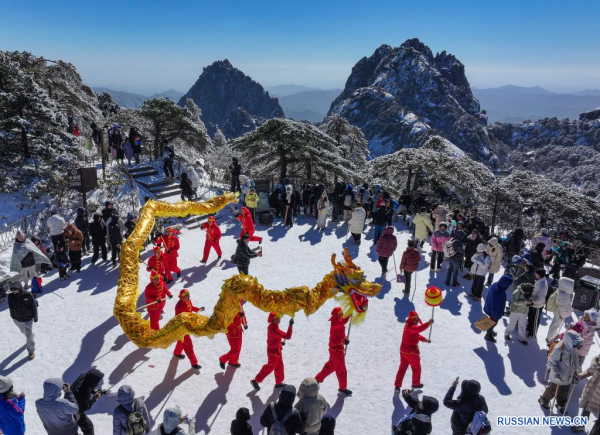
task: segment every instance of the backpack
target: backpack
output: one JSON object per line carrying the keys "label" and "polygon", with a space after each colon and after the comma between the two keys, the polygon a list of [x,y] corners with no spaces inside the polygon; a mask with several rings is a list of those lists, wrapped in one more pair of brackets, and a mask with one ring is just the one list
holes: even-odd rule
{"label": "backpack", "polygon": [[179,426],[175,428],[172,432],[167,433],[164,428],[163,424],[160,424],[159,429],[160,427],[160,434],[163,435],[175,435],[181,430]]}
{"label": "backpack", "polygon": [[485,412],[481,411],[477,411],[474,416],[472,421],[469,425],[466,434],[469,435],[485,435],[491,433],[491,424]]}
{"label": "backpack", "polygon": [[277,420],[277,415],[276,415],[274,403],[271,403],[270,406],[274,421],[269,432],[269,435],[287,435],[288,433],[285,427],[285,423],[289,418],[292,414],[294,409],[292,408],[284,417],[281,421]]}
{"label": "backpack", "polygon": [[31,288],[31,292],[35,294],[40,293],[42,293],[42,278],[40,277],[35,277],[32,279]]}
{"label": "backpack", "polygon": [[562,346],[561,341],[558,339],[553,339],[553,341],[549,344],[549,348],[547,354],[547,356],[548,360],[551,354],[552,354],[556,346],[559,345],[561,348],[561,354],[560,359],[562,362],[562,357],[564,353],[564,346]]}
{"label": "backpack", "polygon": [[453,239],[450,239],[443,243],[443,254],[445,258],[449,258],[454,256],[456,254],[456,250],[453,244]]}
{"label": "backpack", "polygon": [[128,416],[127,423],[127,428],[126,435],[141,435],[147,432],[149,428],[148,423],[145,421],[141,412],[137,410],[138,401],[134,399],[132,412],[127,411],[122,405],[119,405],[119,409],[126,415]]}
{"label": "backpack", "polygon": [[554,291],[549,297],[546,303],[546,308],[547,312],[553,312],[556,310],[557,306],[556,300],[557,298],[558,291]]}

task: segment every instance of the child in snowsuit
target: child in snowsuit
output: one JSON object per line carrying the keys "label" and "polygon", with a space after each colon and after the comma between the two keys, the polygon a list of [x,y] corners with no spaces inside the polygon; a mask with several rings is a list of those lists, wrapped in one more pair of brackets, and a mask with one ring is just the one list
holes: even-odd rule
{"label": "child in snowsuit", "polygon": [[431,271],[441,270],[442,263],[444,259],[443,246],[446,241],[450,240],[450,234],[447,230],[447,224],[443,222],[439,224],[439,225],[437,230],[433,232],[431,239],[432,252],[431,265],[430,264]]}
{"label": "child in snowsuit", "polygon": [[417,242],[413,240],[409,240],[407,245],[407,249],[403,253],[400,266],[400,272],[404,274],[405,278],[405,286],[403,292],[407,294],[410,293],[411,283],[411,278],[413,273],[418,270],[419,262],[420,264],[421,258],[420,254],[416,246]]}
{"label": "child in snowsuit", "polygon": [[[192,368],[197,369],[201,368],[195,355],[192,341],[190,335],[185,335],[183,341],[177,341],[177,343],[174,352],[174,357],[181,359],[185,358],[182,353],[184,351],[190,361]],[[197,312],[204,311],[204,307],[197,307],[193,305],[190,299],[190,292],[186,289],[182,289],[179,294],[179,300],[175,307],[175,314],[177,315],[188,312]]]}
{"label": "child in snowsuit", "polygon": [[518,341],[527,346],[526,335],[527,316],[533,291],[533,284],[525,283],[517,287],[517,288],[512,294],[512,299],[510,303],[510,309],[509,322],[505,330],[504,336],[506,340],[510,340],[515,327],[518,327]]}
{"label": "child in snowsuit", "polygon": [[59,277],[62,281],[66,280],[69,276],[67,273],[67,270],[70,264],[65,242],[64,240],[59,240],[56,246],[55,258],[58,264],[59,273]]}
{"label": "child in snowsuit", "polygon": [[593,342],[595,333],[598,324],[598,320],[599,312],[593,309],[590,309],[585,311],[583,316],[580,318],[580,322],[583,326],[583,331],[582,329],[581,335],[584,340],[583,344],[578,350],[578,355],[580,367],[582,368],[585,359],[589,352],[591,346]]}
{"label": "child in snowsuit", "polygon": [[433,318],[423,324],[415,310],[411,311],[406,321],[400,348],[400,366],[395,379],[395,391],[399,394],[405,373],[410,365],[412,372],[412,384],[413,388],[423,388],[420,378],[421,374],[420,353],[418,345],[419,342],[425,342],[430,343],[431,341],[420,334],[434,323]]}

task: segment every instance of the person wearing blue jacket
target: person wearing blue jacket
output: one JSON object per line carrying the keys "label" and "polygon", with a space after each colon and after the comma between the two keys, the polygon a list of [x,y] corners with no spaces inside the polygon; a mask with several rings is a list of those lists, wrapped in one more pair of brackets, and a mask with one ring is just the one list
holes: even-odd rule
{"label": "person wearing blue jacket", "polygon": [[496,322],[492,327],[488,329],[484,338],[494,343],[496,342],[494,329],[495,327],[503,316],[506,303],[506,292],[514,280],[508,275],[503,275],[499,280],[490,287],[485,300],[484,311],[492,320]]}
{"label": "person wearing blue jacket", "polygon": [[24,415],[26,401],[24,392],[18,395],[13,393],[13,383],[10,377],[0,376],[0,430],[3,434],[10,435],[24,435],[26,430]]}

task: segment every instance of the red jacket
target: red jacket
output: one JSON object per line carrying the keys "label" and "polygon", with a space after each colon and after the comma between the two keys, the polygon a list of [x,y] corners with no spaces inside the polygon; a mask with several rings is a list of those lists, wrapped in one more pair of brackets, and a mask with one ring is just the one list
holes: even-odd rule
{"label": "red jacket", "polygon": [[150,273],[157,273],[161,275],[166,275],[167,271],[166,269],[167,259],[165,255],[162,252],[158,259],[153,255],[148,261],[148,266]]}
{"label": "red jacket", "polygon": [[242,211],[246,210],[245,211],[245,214],[241,214],[236,218],[241,222],[243,230],[249,234],[250,235],[254,233],[255,229],[250,212],[247,207],[242,207]]}
{"label": "red jacket", "polygon": [[404,328],[402,340],[400,348],[400,353],[416,354],[420,354],[419,350],[418,343],[422,341],[424,342],[428,340],[423,336],[419,334],[429,327],[431,323],[427,322],[422,324],[409,324],[407,320]]}
{"label": "red jacket", "polygon": [[157,238],[156,242],[158,246],[162,246],[166,251],[171,251],[166,255],[173,255],[178,256],[177,250],[178,252],[180,245],[179,240],[177,236],[172,235],[172,236],[163,235]]}
{"label": "red jacket", "polygon": [[280,355],[282,348],[282,340],[287,340],[291,339],[292,335],[293,329],[291,325],[288,327],[287,332],[283,332],[279,327],[279,325],[272,322],[268,326],[267,349],[268,354],[275,354]]}
{"label": "red jacket", "polygon": [[421,258],[420,254],[417,249],[409,248],[404,251],[401,261],[400,270],[410,272],[415,272],[418,268]]}
{"label": "red jacket", "polygon": [[177,315],[181,313],[190,312],[196,312],[200,311],[200,308],[198,307],[193,306],[192,302],[189,300],[185,302],[184,301],[180,299],[177,303],[175,307],[175,314]]}
{"label": "red jacket", "polygon": [[[146,301],[146,304],[153,303],[159,299],[163,299],[167,296],[172,296],[166,285],[162,278],[159,285],[157,287],[152,281],[147,285],[144,292]],[[147,307],[148,311],[153,311],[161,309],[160,303]]]}
{"label": "red jacket", "polygon": [[220,239],[222,234],[220,229],[216,223],[213,223],[210,228],[208,225],[208,222],[205,223],[201,225],[201,229],[206,230],[206,237],[209,241],[214,243],[218,243]]}
{"label": "red jacket", "polygon": [[346,325],[350,319],[350,317],[340,320],[338,319],[331,320],[330,332],[329,347],[330,351],[334,351],[343,352],[344,350],[345,340],[347,339],[346,334]]}
{"label": "red jacket", "polygon": [[228,327],[227,333],[227,337],[232,338],[240,338],[243,331],[242,329],[243,327],[243,320],[241,316],[240,318],[239,312],[238,312],[232,322]]}

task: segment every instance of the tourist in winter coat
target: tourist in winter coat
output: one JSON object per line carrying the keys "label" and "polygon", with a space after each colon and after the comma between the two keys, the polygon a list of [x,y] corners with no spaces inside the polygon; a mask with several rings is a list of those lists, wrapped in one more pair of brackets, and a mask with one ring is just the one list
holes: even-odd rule
{"label": "tourist in winter coat", "polygon": [[356,203],[356,206],[352,212],[352,216],[348,222],[348,230],[352,235],[354,244],[360,244],[361,242],[362,231],[363,231],[366,218],[366,213],[361,203]]}
{"label": "tourist in winter coat", "polygon": [[[173,354],[175,358],[184,359],[183,351],[190,361],[192,368],[197,369],[201,368],[195,355],[192,339],[190,335],[185,335],[183,340],[178,340]],[[190,299],[190,292],[186,289],[182,289],[179,294],[179,300],[175,307],[175,314],[176,316],[182,313],[188,313],[204,311],[204,307],[197,307],[193,305]]]}
{"label": "tourist in winter coat", "polygon": [[90,249],[91,245],[90,241],[89,228],[90,223],[89,222],[88,211],[80,206],[77,210],[77,215],[75,219],[75,225],[78,230],[83,234],[83,253],[86,254]]}
{"label": "tourist in winter coat", "polygon": [[130,166],[132,165],[131,161],[134,156],[133,146],[129,139],[125,139],[125,140],[122,145],[122,149],[125,157],[128,161],[128,165]]}
{"label": "tourist in winter coat", "polygon": [[566,265],[569,261],[572,255],[572,251],[570,248],[570,243],[567,241],[563,241],[556,250],[551,251],[554,258],[550,274],[554,280],[558,280],[560,277],[561,265]]}
{"label": "tourist in winter coat", "polygon": [[191,182],[194,196],[194,198],[197,198],[197,190],[200,185],[200,177],[196,170],[195,170],[193,166],[189,165],[187,169],[188,180]]}
{"label": "tourist in winter coat", "polygon": [[[579,408],[582,408],[581,416],[586,417],[590,417],[592,413],[597,415],[600,414],[600,355],[593,358],[590,366],[584,371],[579,374],[577,378],[581,379],[590,378],[585,385],[579,403]],[[585,432],[585,428],[582,426],[573,430],[573,432]]]}
{"label": "tourist in winter coat", "polygon": [[352,215],[352,207],[354,203],[355,199],[354,193],[351,184],[348,184],[342,198],[343,220],[347,223],[351,219]]}
{"label": "tourist in winter coat", "polygon": [[49,231],[54,249],[56,252],[56,246],[59,240],[64,240],[64,230],[66,226],[65,220],[59,215],[57,211],[52,211],[51,216],[47,219],[46,225]]}
{"label": "tourist in winter coat", "polygon": [[334,189],[332,196],[331,194],[332,212],[332,221],[337,223],[339,215],[342,213],[343,200],[344,184],[341,182],[337,182]]}
{"label": "tourist in winter coat", "polygon": [[557,335],[562,326],[572,315],[572,310],[571,306],[575,282],[571,279],[562,277],[558,283],[558,289],[556,295],[551,295],[549,299],[549,304],[551,299],[550,298],[554,299],[556,307],[553,311],[553,319],[549,327],[546,339],[547,342],[552,338]]}
{"label": "tourist in winter coat", "polygon": [[239,192],[241,188],[240,184],[241,166],[238,162],[238,158],[232,158],[232,163],[229,167],[231,179],[231,192]]}
{"label": "tourist in winter coat", "polygon": [[409,240],[407,244],[407,248],[403,253],[400,265],[400,272],[404,274],[405,278],[405,287],[403,293],[410,294],[411,282],[412,274],[417,271],[421,258],[420,254],[416,246],[416,242],[413,240]]}
{"label": "tourist in winter coat", "polygon": [[294,191],[292,185],[286,185],[285,192],[283,196],[283,203],[284,225],[289,225],[291,228],[293,225],[293,218],[295,206],[296,204],[294,195]]}
{"label": "tourist in winter coat", "polygon": [[194,190],[191,182],[188,177],[188,173],[182,173],[181,176],[180,186],[181,192],[181,197],[182,201],[192,201],[194,196]]}
{"label": "tourist in winter coat", "polygon": [[401,195],[399,199],[400,207],[400,212],[403,216],[403,219],[405,222],[407,214],[409,214],[411,209],[412,203],[412,197],[408,192],[406,189],[403,189]]}
{"label": "tourist in winter coat", "polygon": [[150,428],[150,421],[148,412],[143,398],[141,397],[136,398],[134,389],[128,385],[124,385],[119,388],[117,396],[117,400],[120,404],[113,410],[113,435],[129,435],[129,422],[128,424],[129,415],[134,412],[140,412],[145,423],[146,430],[142,433],[148,433]]}
{"label": "tourist in winter coat", "polygon": [[431,239],[432,253],[431,263],[430,267],[432,271],[441,270],[442,263],[444,259],[443,247],[444,243],[450,240],[450,235],[447,229],[447,225],[444,221],[437,226],[439,228],[433,232]]}
{"label": "tourist in winter coat", "polygon": [[531,245],[535,247],[531,252],[532,263],[535,268],[545,268],[545,256],[544,252],[546,248],[546,243],[540,242],[535,245]]}
{"label": "tourist in winter coat", "polygon": [[81,262],[82,254],[83,238],[83,234],[74,226],[76,225],[69,223],[65,229],[65,238],[69,251],[69,257],[71,264],[71,268],[75,270],[77,273],[81,272]]}
{"label": "tourist in winter coat", "polygon": [[341,307],[334,307],[331,313],[330,322],[329,355],[329,359],[325,364],[322,369],[314,378],[321,384],[327,376],[335,372],[338,380],[339,387],[338,391],[346,395],[351,395],[353,392],[347,389],[347,371],[345,363],[345,347],[349,342],[346,335],[346,325],[350,320],[350,316],[344,319]]}
{"label": "tourist in winter coat", "polygon": [[[463,243],[466,237],[466,235],[463,230],[457,230],[451,240],[452,244],[452,250],[454,251],[454,255],[450,256],[447,260],[448,260],[448,266],[447,273],[445,281],[446,286],[458,286],[458,275],[460,271],[463,258],[465,253]],[[452,284],[450,282],[452,279]]]}
{"label": "tourist in winter coat", "polygon": [[169,145],[167,140],[165,139],[163,143],[163,170],[165,174],[165,178],[175,179],[175,173],[173,167],[174,160],[175,154],[173,147]]}
{"label": "tourist in winter coat", "polygon": [[[149,433],[149,435],[162,435],[166,434],[171,435],[195,435],[196,433],[195,425],[196,421],[195,418],[184,417],[179,406],[175,405],[175,406],[166,408],[163,415],[163,422],[154,430]],[[179,426],[181,423],[188,424],[188,431],[185,430]]]}
{"label": "tourist in winter coat", "polygon": [[545,269],[537,269],[535,272],[535,277],[534,290],[532,296],[533,303],[530,305],[528,315],[527,334],[527,338],[536,338],[538,329],[541,319],[541,312],[546,302],[546,295],[548,291],[548,284],[545,277],[546,273]]}
{"label": "tourist in winter coat", "polygon": [[488,315],[490,319],[497,323],[488,329],[484,338],[488,341],[496,342],[494,329],[495,327],[503,316],[506,303],[506,293],[514,279],[507,275],[503,275],[499,280],[491,286],[486,297],[483,312]]}
{"label": "tourist in winter coat", "polygon": [[268,404],[260,418],[260,422],[262,426],[267,428],[267,433],[271,433],[271,428],[276,421],[283,422],[284,418],[291,410],[291,413],[284,423],[288,435],[297,434],[301,434],[304,432],[305,426],[299,411],[293,408],[293,404],[296,396],[296,391],[295,387],[291,385],[286,385],[281,391],[277,402]]}
{"label": "tourist in winter coat", "polygon": [[294,407],[300,414],[305,425],[304,434],[309,435],[318,435],[320,429],[322,417],[328,409],[329,405],[325,398],[319,393],[320,385],[315,378],[309,377],[303,380],[299,387],[297,395],[299,399]]}
{"label": "tourist in winter coat", "polygon": [[114,211],[115,211],[113,203],[110,201],[105,201],[105,208],[101,210],[102,217],[105,223],[112,217]]}
{"label": "tourist in winter coat", "polygon": [[112,216],[107,220],[106,225],[108,238],[111,249],[111,258],[113,266],[116,266],[117,259],[119,259],[120,253],[121,245],[123,241],[123,235],[125,231],[125,226],[123,222],[120,218],[117,211],[113,209]]}
{"label": "tourist in winter coat", "polygon": [[227,363],[231,366],[237,368],[241,366],[239,359],[243,342],[243,331],[248,329],[248,325],[243,308],[244,300],[240,305],[240,309],[227,329],[226,337],[230,346],[230,350],[219,358],[220,367],[224,370]]}
{"label": "tourist in winter coat", "polygon": [[448,209],[442,205],[438,205],[434,210],[433,212],[433,216],[435,220],[435,229],[437,230],[439,227],[441,223],[446,223],[448,213],[450,213]]}
{"label": "tourist in winter coat", "polygon": [[491,263],[488,276],[487,283],[488,286],[492,284],[493,280],[495,274],[499,272],[502,266],[504,255],[504,251],[497,238],[495,236],[489,240],[487,244],[486,251],[491,259]]}
{"label": "tourist in winter coat", "polygon": [[129,140],[132,146],[133,154],[134,155],[136,164],[140,164],[140,156],[142,151],[141,136],[135,128],[131,127],[129,133]]}
{"label": "tourist in winter coat", "polygon": [[92,422],[85,413],[90,410],[97,400],[102,396],[102,392],[97,388],[104,376],[102,372],[96,369],[91,369],[86,373],[81,374],[72,384],[71,389],[79,407],[79,418],[77,423],[84,435],[94,435],[94,427]]}
{"label": "tourist in winter coat", "polygon": [[471,273],[473,277],[473,282],[471,288],[471,293],[468,295],[475,301],[480,301],[482,296],[485,278],[489,270],[491,263],[491,258],[486,251],[486,245],[482,243],[477,248],[477,253],[471,257],[473,264],[471,267]]}
{"label": "tourist in winter coat", "polygon": [[373,243],[377,243],[384,230],[388,224],[388,220],[389,216],[393,213],[389,205],[389,201],[385,201],[376,209],[373,215],[374,235],[373,239]]}
{"label": "tourist in winter coat", "polygon": [[166,298],[172,299],[172,295],[161,276],[160,275],[151,275],[151,282],[146,286],[144,291],[145,299],[145,303],[148,304],[155,303],[147,307],[147,309],[150,319],[150,325],[153,330],[159,330],[160,328],[159,321],[166,302],[165,301]]}
{"label": "tourist in winter coat", "polygon": [[[24,288],[28,288],[33,285],[32,281],[37,278],[37,268],[43,265],[51,265],[49,258],[30,240],[26,239],[25,235],[19,230],[16,235],[10,262],[10,272],[20,273],[20,277]],[[63,241],[59,239],[59,244]]]}
{"label": "tourist in winter coat", "polygon": [[55,256],[59,271],[59,278],[63,281],[70,277],[67,272],[67,268],[69,267],[69,263],[68,252],[64,240],[60,240],[56,247]]}
{"label": "tourist in winter coat", "polygon": [[0,432],[6,435],[25,435],[26,429],[24,415],[26,404],[25,394],[21,393],[17,395],[13,393],[13,383],[10,377],[0,376]]}
{"label": "tourist in winter coat", "polygon": [[390,226],[384,229],[383,234],[379,239],[376,245],[376,252],[378,255],[378,261],[381,267],[382,271],[382,275],[386,274],[388,269],[388,263],[389,259],[394,253],[397,247],[397,239],[394,233],[394,227]]}
{"label": "tourist in winter coat", "polygon": [[326,191],[323,192],[317,203],[317,208],[318,216],[316,224],[317,229],[324,231],[326,227],[327,223],[327,217],[329,213],[329,202]]}
{"label": "tourist in winter coat", "polygon": [[[79,411],[79,407],[73,393],[70,389],[69,385],[64,383],[62,379],[58,378],[50,378],[45,380],[43,386],[44,392],[43,397],[35,401],[35,405],[39,416],[48,435],[78,435],[77,415]],[[60,397],[64,391],[64,398]]]}
{"label": "tourist in winter coat", "polygon": [[37,323],[38,319],[38,313],[36,301],[32,293],[25,291],[19,281],[15,281],[9,285],[11,291],[7,299],[10,316],[15,324],[26,339],[26,345],[29,360],[35,359],[35,343],[33,329],[33,323]]}
{"label": "tourist in winter coat", "polygon": [[156,241],[157,246],[162,246],[168,261],[167,279],[171,279],[173,273],[177,273],[177,277],[181,277],[181,270],[178,266],[178,252],[180,248],[179,238],[175,234],[173,227],[167,227],[164,232]]}
{"label": "tourist in winter coat", "polygon": [[517,289],[519,285],[526,283],[535,284],[535,269],[533,265],[529,264],[524,267],[524,272],[515,278],[513,276],[513,282],[510,287],[508,291],[513,292]]}
{"label": "tourist in winter coat", "polygon": [[259,197],[254,188],[250,188],[249,192],[244,198],[245,204],[248,209],[249,209],[253,222],[256,223],[256,210],[258,205],[259,199]]}
{"label": "tourist in winter coat", "polygon": [[314,187],[312,189],[312,200],[313,206],[312,206],[315,212],[315,218],[318,218],[318,210],[316,207],[317,202],[325,191],[325,187],[322,180],[318,180]]}
{"label": "tourist in winter coat", "polygon": [[203,255],[201,262],[206,264],[211,249],[214,249],[219,259],[221,258],[222,252],[220,246],[220,241],[222,234],[216,220],[213,216],[209,216],[207,222],[201,225],[201,229],[206,231],[206,237],[204,246]]}
{"label": "tourist in winter coat", "polygon": [[512,258],[515,255],[520,255],[522,250],[524,247],[524,232],[522,228],[517,228],[508,236],[507,245],[507,251],[506,253],[508,258]]}
{"label": "tourist in winter coat", "polygon": [[518,341],[524,345],[528,345],[526,338],[526,333],[527,317],[529,306],[532,302],[533,284],[527,283],[523,283],[517,287],[512,294],[512,298],[510,304],[509,322],[505,330],[504,337],[507,341],[511,339],[511,335],[516,326],[518,328]]}
{"label": "tourist in winter coat", "polygon": [[478,381],[474,380],[463,380],[461,386],[461,392],[457,399],[453,399],[459,380],[455,380],[452,384],[445,396],[443,402],[444,406],[453,411],[450,423],[451,425],[452,435],[465,435],[469,424],[473,419],[476,412],[481,411],[488,413],[488,409],[485,398],[480,393],[481,387]]}
{"label": "tourist in winter coat", "polygon": [[473,230],[465,240],[464,249],[465,256],[464,267],[468,272],[462,277],[470,281],[473,277],[471,272],[471,268],[473,264],[472,258],[477,252],[477,248],[483,241],[480,235],[478,230]]}
{"label": "tourist in winter coat", "polygon": [[421,389],[411,389],[402,390],[402,397],[407,404],[411,409],[410,414],[401,420],[399,424],[393,426],[394,435],[408,435],[431,434],[431,417],[439,408],[439,404],[438,400],[430,396],[425,396],[419,397],[422,393]]}
{"label": "tourist in winter coat", "polygon": [[428,235],[428,231],[434,231],[429,214],[428,215],[427,210],[425,207],[421,207],[420,211],[417,215],[413,217],[412,222],[415,228],[415,238],[418,244],[420,240],[420,247],[422,247],[427,239]]}
{"label": "tourist in winter coat", "polygon": [[253,435],[253,431],[252,426],[248,423],[251,417],[248,408],[243,407],[238,409],[236,413],[236,418],[231,422],[230,431],[230,435]]}
{"label": "tourist in winter coat", "polygon": [[409,366],[412,368],[412,388],[422,388],[421,379],[421,372],[420,353],[418,343],[421,342],[431,343],[431,341],[420,334],[428,328],[434,323],[434,319],[431,319],[427,322],[423,324],[416,311],[411,311],[405,323],[400,349],[400,364],[395,381],[395,391],[399,394],[405,374]]}
{"label": "tourist in winter coat", "polygon": [[235,263],[237,266],[239,273],[244,273],[245,275],[249,275],[249,267],[251,259],[262,256],[262,249],[256,252],[259,248],[254,249],[250,249],[248,245],[250,240],[250,236],[246,232],[241,238],[237,240],[237,246],[236,251],[234,255]]}
{"label": "tourist in winter coat", "polygon": [[594,309],[589,309],[584,312],[584,315],[579,319],[583,326],[583,330],[580,334],[584,340],[583,344],[578,350],[579,364],[582,369],[586,357],[589,353],[589,351],[593,342],[596,329],[598,325],[598,321],[599,313]]}
{"label": "tourist in winter coat", "polygon": [[241,212],[235,218],[240,221],[242,228],[241,232],[239,237],[241,238],[246,232],[249,236],[251,241],[256,241],[262,244],[262,238],[254,235],[255,231],[255,227],[249,210],[247,207],[242,207]]}
{"label": "tourist in winter coat", "polygon": [[572,330],[568,330],[564,334],[561,342],[554,346],[553,350],[548,358],[549,384],[538,400],[542,407],[549,409],[551,400],[555,399],[557,407],[560,413],[564,414],[565,408],[569,393],[570,387],[580,370],[579,361],[576,351],[583,343],[583,339],[579,334]]}
{"label": "tourist in winter coat", "polygon": [[[275,376],[275,388],[280,388],[285,387],[284,380],[284,366],[282,352],[282,340],[290,340],[293,333],[294,318],[290,319],[288,328],[286,332],[282,331],[279,327],[280,319],[277,314],[272,312],[268,315],[267,350],[268,361],[261,369],[251,383],[255,391],[260,389],[259,384],[269,375],[274,372]],[[290,406],[293,404],[293,397]],[[262,417],[261,422],[262,425]]]}
{"label": "tourist in winter coat", "polygon": [[529,246],[536,247],[540,243],[544,243],[544,249],[542,252],[544,256],[549,255],[552,245],[552,241],[549,236],[549,230],[546,228],[542,228],[540,232],[534,236],[531,240],[531,245]]}

